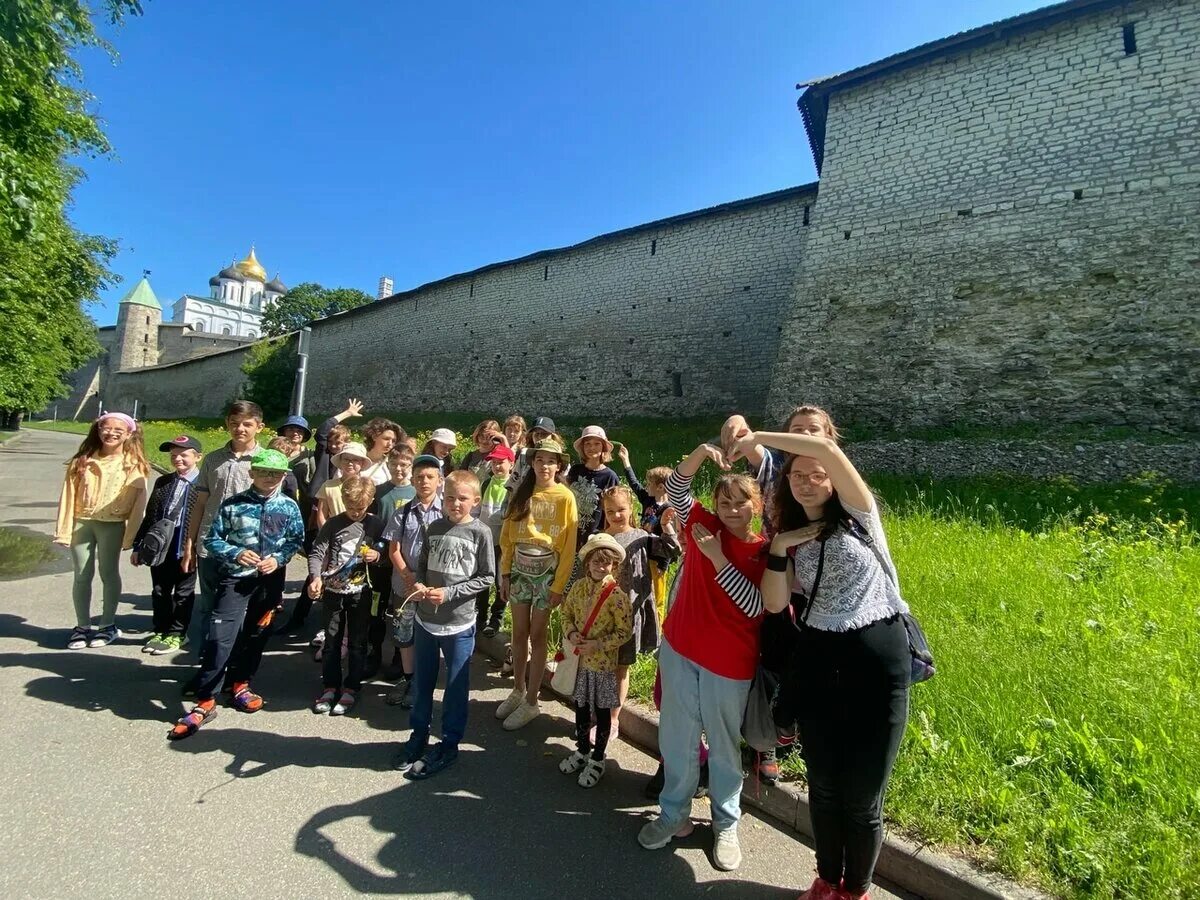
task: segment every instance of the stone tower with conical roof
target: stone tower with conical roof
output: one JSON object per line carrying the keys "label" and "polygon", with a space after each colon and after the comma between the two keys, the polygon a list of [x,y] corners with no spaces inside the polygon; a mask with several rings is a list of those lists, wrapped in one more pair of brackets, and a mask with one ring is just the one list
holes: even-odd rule
{"label": "stone tower with conical roof", "polygon": [[110,352],[109,371],[133,369],[154,365],[158,362],[158,343],[159,327],[162,321],[162,308],[148,281],[146,272],[135,286],[124,296],[119,305],[114,341]]}

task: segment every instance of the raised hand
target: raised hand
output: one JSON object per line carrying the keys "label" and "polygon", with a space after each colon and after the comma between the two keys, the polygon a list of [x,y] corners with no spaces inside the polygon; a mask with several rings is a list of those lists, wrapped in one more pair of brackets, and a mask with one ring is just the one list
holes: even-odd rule
{"label": "raised hand", "polygon": [[361,417],[363,409],[363,404],[358,398],[349,398],[347,402],[346,413],[348,418],[357,417]]}

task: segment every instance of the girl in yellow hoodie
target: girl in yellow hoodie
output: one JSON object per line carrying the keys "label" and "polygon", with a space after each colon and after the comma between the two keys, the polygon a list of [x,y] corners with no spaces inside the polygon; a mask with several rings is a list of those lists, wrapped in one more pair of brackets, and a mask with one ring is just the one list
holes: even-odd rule
{"label": "girl in yellow hoodie", "polygon": [[[66,645],[68,649],[107,646],[120,635],[114,620],[121,593],[119,565],[121,549],[130,549],[147,504],[149,467],[145,455],[142,435],[132,418],[122,413],[109,413],[96,420],[68,465],[58,509],[54,542],[71,548],[74,573],[73,594],[76,622]],[[103,587],[103,605],[99,630],[91,631],[91,586],[97,563]]]}
{"label": "girl in yellow hoodie", "polygon": [[500,596],[511,605],[513,628],[512,650],[515,688],[495,712],[507,731],[524,727],[540,713],[538,698],[547,659],[547,629],[551,613],[559,605],[573,567],[577,540],[578,515],[574,495],[561,481],[569,460],[560,444],[548,438],[529,448],[530,466],[514,492],[501,526]]}

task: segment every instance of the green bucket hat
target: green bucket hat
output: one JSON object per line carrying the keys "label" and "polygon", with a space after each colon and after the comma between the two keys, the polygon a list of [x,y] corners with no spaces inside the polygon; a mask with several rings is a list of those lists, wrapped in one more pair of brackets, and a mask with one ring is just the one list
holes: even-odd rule
{"label": "green bucket hat", "polygon": [[251,468],[267,471],[274,471],[287,472],[290,468],[288,459],[281,451],[269,449],[261,449],[251,457]]}
{"label": "green bucket hat", "polygon": [[560,469],[565,471],[570,465],[570,459],[562,445],[556,441],[550,438],[546,438],[529,447],[527,459],[531,464],[534,456],[538,451],[548,452],[556,454],[559,460]]}

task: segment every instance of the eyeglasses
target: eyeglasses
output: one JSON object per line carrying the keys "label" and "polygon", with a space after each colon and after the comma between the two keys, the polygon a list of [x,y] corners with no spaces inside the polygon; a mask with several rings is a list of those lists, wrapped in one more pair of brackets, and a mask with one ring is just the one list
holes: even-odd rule
{"label": "eyeglasses", "polygon": [[804,473],[800,472],[789,472],[787,476],[788,480],[793,483],[806,481],[815,486],[821,485],[829,480],[828,474],[823,472]]}

